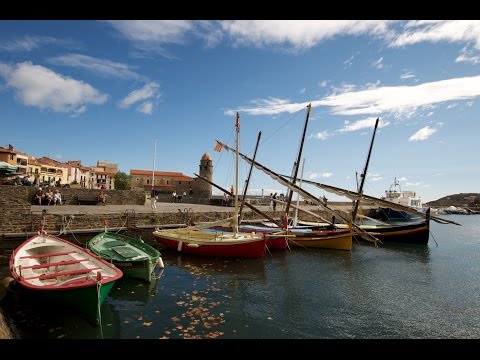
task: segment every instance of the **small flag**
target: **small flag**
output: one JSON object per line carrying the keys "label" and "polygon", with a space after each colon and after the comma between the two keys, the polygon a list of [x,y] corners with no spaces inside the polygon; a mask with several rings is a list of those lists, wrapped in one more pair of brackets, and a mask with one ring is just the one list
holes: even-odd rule
{"label": "small flag", "polygon": [[214,149],[214,151],[219,152],[221,152],[223,145],[222,143],[217,140],[216,141],[216,145]]}

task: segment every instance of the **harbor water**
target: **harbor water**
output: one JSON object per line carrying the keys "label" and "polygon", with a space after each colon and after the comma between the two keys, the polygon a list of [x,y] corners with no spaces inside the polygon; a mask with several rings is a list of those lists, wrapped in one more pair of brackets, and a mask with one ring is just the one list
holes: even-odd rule
{"label": "harbor water", "polygon": [[[157,278],[151,285],[138,280],[124,278],[117,282],[101,308],[101,326],[94,327],[74,313],[46,311],[30,300],[11,293],[1,301],[1,306],[17,338],[92,339],[195,339],[199,338],[236,339],[479,339],[480,332],[480,217],[476,215],[453,215],[445,217],[461,224],[460,226],[431,223],[431,234],[428,246],[394,244],[375,246],[355,243],[351,252],[335,250],[293,248],[289,251],[272,251],[262,259],[221,259],[184,256],[161,249],[165,269],[156,269]],[[7,257],[2,256],[1,277],[8,275]]]}

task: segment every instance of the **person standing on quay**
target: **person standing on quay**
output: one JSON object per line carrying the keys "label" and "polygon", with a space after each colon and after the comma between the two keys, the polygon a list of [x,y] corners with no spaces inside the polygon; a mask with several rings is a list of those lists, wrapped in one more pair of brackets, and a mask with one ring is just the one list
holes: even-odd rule
{"label": "person standing on quay", "polygon": [[158,198],[156,190],[152,189],[151,196],[151,203],[152,211],[156,211],[157,207],[157,200]]}

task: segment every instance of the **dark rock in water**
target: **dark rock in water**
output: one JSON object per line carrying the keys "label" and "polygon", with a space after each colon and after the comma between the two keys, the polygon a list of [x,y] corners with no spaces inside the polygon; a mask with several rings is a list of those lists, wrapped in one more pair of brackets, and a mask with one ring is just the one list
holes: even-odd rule
{"label": "dark rock in water", "polygon": [[9,328],[6,323],[2,313],[0,310],[0,339],[12,339],[14,338]]}

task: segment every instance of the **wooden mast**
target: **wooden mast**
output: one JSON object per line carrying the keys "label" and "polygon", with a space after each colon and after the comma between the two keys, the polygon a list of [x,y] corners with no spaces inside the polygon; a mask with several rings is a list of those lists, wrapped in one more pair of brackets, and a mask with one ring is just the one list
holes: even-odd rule
{"label": "wooden mast", "polygon": [[233,229],[234,237],[238,237],[238,221],[239,223],[238,214],[238,180],[239,174],[238,176],[239,168],[238,170],[239,162],[239,134],[240,129],[239,118],[239,114],[237,111],[236,116],[236,121],[235,125],[236,131],[236,145],[235,166],[236,164],[235,171],[235,178],[234,201],[234,210]]}
{"label": "wooden mast", "polygon": [[[238,219],[240,224],[242,220],[242,214],[244,203],[245,203],[246,195],[250,180],[253,168],[253,162],[250,167],[249,173],[246,181],[245,186],[243,193],[242,200],[240,206]],[[253,161],[255,161],[256,155],[258,148],[261,136],[261,131],[260,131],[257,138],[257,141],[253,156]]]}
{"label": "wooden mast", "polygon": [[[295,184],[296,182],[298,173],[299,165],[301,159],[304,141],[304,140],[306,133],[311,107],[311,103],[310,102],[307,106],[307,113],[305,122],[302,136],[299,151],[297,157],[297,159],[294,165],[294,172],[292,180],[292,183]],[[290,206],[292,200],[293,192],[294,191],[290,190],[287,202],[285,209],[285,214],[288,219],[288,215]]]}
{"label": "wooden mast", "polygon": [[361,180],[360,185],[358,189],[359,198],[354,202],[354,204],[352,212],[352,223],[356,223],[356,218],[359,205],[363,192],[363,188],[366,176],[370,158],[373,145],[377,128],[378,126],[379,118],[376,119],[376,120],[372,138],[365,166],[362,174],[361,175]]}

